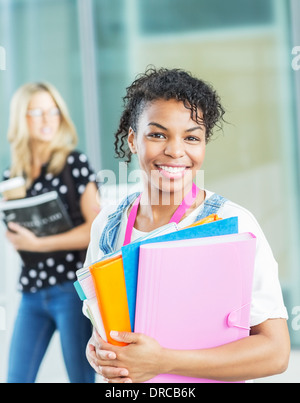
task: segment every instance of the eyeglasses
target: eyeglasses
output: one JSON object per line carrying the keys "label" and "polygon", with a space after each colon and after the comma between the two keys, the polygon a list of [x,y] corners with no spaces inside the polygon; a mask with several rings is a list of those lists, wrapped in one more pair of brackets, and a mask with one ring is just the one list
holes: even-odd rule
{"label": "eyeglasses", "polygon": [[45,111],[39,108],[33,109],[29,109],[27,112],[27,116],[31,117],[32,118],[41,118],[44,116],[45,116],[49,118],[54,118],[60,116],[61,113],[59,109],[55,107],[53,108],[52,108],[47,111]]}

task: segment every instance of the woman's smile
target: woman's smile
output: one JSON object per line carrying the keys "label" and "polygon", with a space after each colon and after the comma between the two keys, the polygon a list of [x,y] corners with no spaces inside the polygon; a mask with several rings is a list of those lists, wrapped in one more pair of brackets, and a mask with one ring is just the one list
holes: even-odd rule
{"label": "woman's smile", "polygon": [[161,175],[167,178],[172,179],[182,178],[187,172],[189,170],[190,172],[190,169],[189,168],[185,166],[180,166],[168,165],[162,164],[164,165],[156,165]]}

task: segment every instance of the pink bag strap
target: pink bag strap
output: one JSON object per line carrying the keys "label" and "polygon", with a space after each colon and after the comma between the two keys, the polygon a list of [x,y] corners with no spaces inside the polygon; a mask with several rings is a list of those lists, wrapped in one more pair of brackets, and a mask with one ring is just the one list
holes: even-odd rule
{"label": "pink bag strap", "polygon": [[170,223],[174,222],[178,224],[186,212],[192,205],[196,199],[200,189],[193,183],[192,189],[191,190],[185,197],[182,201],[182,202],[178,207],[170,220]]}
{"label": "pink bag strap", "polygon": [[[178,224],[186,212],[192,205],[195,201],[200,190],[197,186],[193,183],[192,189],[190,191],[185,197],[182,202],[178,207],[172,217],[169,223],[174,222]],[[130,243],[133,229],[136,218],[139,205],[142,194],[140,194],[135,201],[129,214],[128,220],[126,228],[125,237],[123,246],[124,246]]]}
{"label": "pink bag strap", "polygon": [[137,198],[134,203],[131,210],[129,215],[127,224],[126,229],[124,242],[123,246],[124,246],[130,243],[133,229],[136,218],[139,205],[142,194],[142,192]]}

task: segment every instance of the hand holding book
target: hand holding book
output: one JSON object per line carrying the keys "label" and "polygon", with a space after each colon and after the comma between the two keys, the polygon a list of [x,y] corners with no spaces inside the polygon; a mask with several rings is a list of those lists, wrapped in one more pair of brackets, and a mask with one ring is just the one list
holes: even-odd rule
{"label": "hand holding book", "polygon": [[17,251],[37,252],[40,250],[38,242],[38,238],[33,232],[22,226],[18,224],[10,221],[7,225],[8,229],[6,236],[7,238],[12,244]]}
{"label": "hand holding book", "polygon": [[72,224],[69,216],[65,208],[56,191],[52,191],[44,194],[32,197],[16,200],[0,201],[0,211],[2,212],[3,220],[6,225],[10,222],[14,222],[32,231],[38,237],[57,234],[64,232],[72,228]]}
{"label": "hand holding book", "polygon": [[88,345],[87,358],[90,364],[98,374],[111,379],[118,383],[132,383],[133,381],[129,376],[134,376],[134,382],[143,382],[150,378],[158,375],[157,371],[160,366],[163,349],[157,341],[145,335],[129,332],[124,332],[110,331],[110,338],[119,344],[126,344],[126,346],[122,347],[108,343],[100,337],[95,329],[93,335]]}
{"label": "hand holding book", "polygon": [[39,261],[39,256],[34,257],[32,253],[40,252],[39,242],[39,238],[52,235],[56,235],[70,230],[73,226],[70,218],[65,208],[56,191],[52,191],[41,195],[16,200],[0,201],[0,210],[4,222],[8,228],[7,236],[17,250],[22,252],[20,254],[25,264],[32,265],[35,260]]}

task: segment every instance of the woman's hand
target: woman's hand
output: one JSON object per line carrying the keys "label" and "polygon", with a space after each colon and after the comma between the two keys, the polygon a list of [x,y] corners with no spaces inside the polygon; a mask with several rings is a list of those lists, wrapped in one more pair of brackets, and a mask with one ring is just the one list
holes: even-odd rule
{"label": "woman's hand", "polygon": [[[107,360],[106,364],[108,369],[108,362],[117,359],[116,353],[110,350],[114,347],[110,344],[105,342],[94,328],[93,334],[87,345],[86,352],[86,356],[90,364],[97,373],[103,376],[106,381],[110,381],[108,380],[103,373],[101,364],[103,360]],[[131,382],[133,381],[125,376],[128,376],[128,370],[124,368],[115,368],[115,361],[110,369],[115,379],[119,378],[123,380],[119,382]],[[106,344],[108,350],[104,350]]]}
{"label": "woman's hand", "polygon": [[29,230],[15,223],[9,223],[9,229],[16,233],[7,232],[7,237],[16,250],[21,250],[23,251],[48,253],[60,251],[74,251],[88,248],[89,243],[91,226],[97,214],[95,210],[95,200],[97,189],[95,183],[91,182],[86,186],[86,188],[80,199],[80,208],[84,222],[78,226],[72,228],[65,232],[47,236],[37,237]]}
{"label": "woman's hand", "polygon": [[10,222],[8,225],[9,231],[6,232],[6,236],[8,240],[12,243],[13,247],[18,251],[22,251],[37,252],[39,251],[39,239],[33,232],[22,226],[16,223]]}
{"label": "woman's hand", "polygon": [[87,347],[86,354],[91,366],[99,373],[111,383],[116,383],[143,382],[152,378],[160,373],[160,362],[163,348],[155,340],[142,334],[125,332],[111,332],[111,336],[114,340],[128,343],[128,345],[123,347],[114,346],[106,342],[94,331],[93,335]]}

